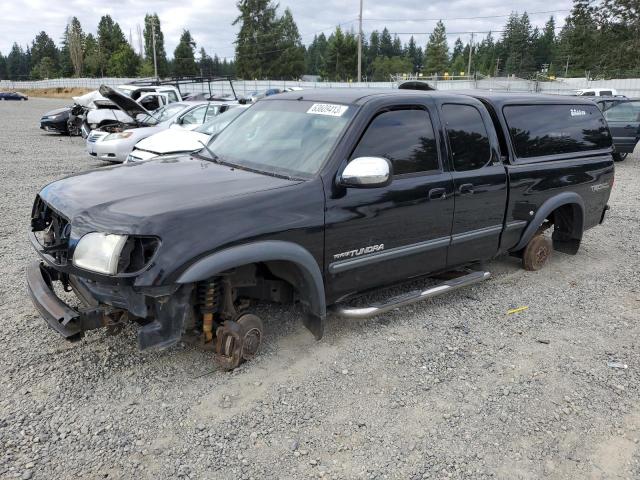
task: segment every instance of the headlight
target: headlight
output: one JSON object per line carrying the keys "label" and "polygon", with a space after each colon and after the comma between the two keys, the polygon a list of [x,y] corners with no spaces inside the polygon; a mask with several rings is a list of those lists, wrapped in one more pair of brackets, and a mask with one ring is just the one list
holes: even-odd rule
{"label": "headlight", "polygon": [[85,235],[81,238],[76,247],[73,258],[73,264],[78,267],[93,271],[110,275],[116,274],[120,255],[127,239],[126,235],[107,234],[107,233],[92,232]]}
{"label": "headlight", "polygon": [[132,132],[124,131],[126,132],[112,133],[110,134],[105,137],[103,141],[107,141],[120,139],[124,139],[128,138],[132,136]]}
{"label": "headlight", "polygon": [[47,119],[50,120],[55,120],[62,117],[62,115],[61,114],[57,114],[55,115],[51,115],[47,116]]}

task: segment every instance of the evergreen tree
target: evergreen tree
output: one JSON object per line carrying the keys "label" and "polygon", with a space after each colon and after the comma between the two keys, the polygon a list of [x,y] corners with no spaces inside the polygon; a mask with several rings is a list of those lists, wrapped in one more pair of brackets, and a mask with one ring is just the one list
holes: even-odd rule
{"label": "evergreen tree", "polygon": [[380,47],[379,54],[382,56],[390,57],[394,56],[393,40],[387,28],[385,27],[382,32],[380,39]]}
{"label": "evergreen tree", "polygon": [[122,31],[118,23],[113,21],[110,15],[103,15],[99,21],[97,31],[97,46],[98,52],[97,57],[100,63],[99,68],[99,73],[102,77],[106,74],[111,56],[118,52],[123,53],[124,51],[119,48],[124,44],[126,44],[126,40]]}
{"label": "evergreen tree", "polygon": [[297,79],[304,74],[305,66],[305,52],[297,26],[293,18],[291,11],[287,8],[284,12],[283,16],[278,20],[276,28],[277,38],[276,46],[277,56],[269,71],[270,78],[279,79]]}
{"label": "evergreen tree", "polygon": [[240,77],[249,79],[266,77],[271,67],[271,63],[275,57],[277,40],[277,30],[276,5],[272,4],[270,0],[239,0],[237,6],[241,14],[234,20],[233,25],[241,24],[237,37],[235,50],[236,66],[237,72]]}
{"label": "evergreen tree", "polygon": [[422,69],[422,48],[418,47],[413,36],[411,36],[408,43],[406,50],[406,54],[407,58],[411,61],[412,66],[411,72],[414,73],[420,72]]}
{"label": "evergreen tree", "polygon": [[7,57],[6,62],[7,78],[11,80],[25,80],[29,78],[30,68],[29,55],[30,55],[28,51],[23,50],[23,48],[16,43],[14,43],[10,52]]}
{"label": "evergreen tree", "polygon": [[195,60],[194,49],[195,51],[196,43],[192,38],[189,30],[183,30],[180,40],[174,52],[173,69],[174,76],[192,76],[198,74],[198,67]]}
{"label": "evergreen tree", "polygon": [[590,0],[574,0],[573,8],[560,34],[558,61],[562,63],[558,67],[562,72],[568,63],[569,68],[568,73],[583,76],[589,70],[593,69],[596,65],[597,52],[602,50],[603,45],[598,45],[598,26],[595,18],[596,12],[592,6]]}
{"label": "evergreen tree", "polygon": [[73,17],[65,29],[63,42],[66,48],[64,50],[65,55],[68,55],[68,61],[72,67],[74,76],[79,77],[82,75],[84,62],[85,40],[85,36],[80,23],[77,17]]}
{"label": "evergreen tree", "polygon": [[31,66],[32,64],[31,75],[34,78],[49,78],[57,74],[59,58],[59,51],[51,37],[46,32],[42,31],[35,37],[32,43],[31,50]]}
{"label": "evergreen tree", "polygon": [[347,81],[353,79],[357,73],[357,39],[353,33],[344,33],[340,27],[337,27],[328,40],[326,66],[326,78],[333,81]]}
{"label": "evergreen tree", "polygon": [[85,74],[94,77],[101,76],[101,69],[104,61],[101,56],[97,41],[93,34],[89,33],[85,38]]}
{"label": "evergreen tree", "polygon": [[438,21],[434,30],[430,35],[425,51],[425,58],[424,73],[429,76],[437,74],[438,75],[443,75],[448,69],[449,62],[448,47],[445,27],[442,21]]}
{"label": "evergreen tree", "polygon": [[[452,54],[449,71],[453,75],[460,75],[462,71],[466,71],[466,66],[465,61],[468,57],[469,46],[465,49],[464,45],[460,38],[457,38],[454,44],[454,48]],[[468,74],[468,72],[464,72]]]}
{"label": "evergreen tree", "polygon": [[306,73],[313,75],[322,75],[324,71],[327,51],[327,39],[323,32],[319,35],[315,35],[313,40],[307,49],[306,62]]}
{"label": "evergreen tree", "polygon": [[109,59],[108,64],[108,75],[115,77],[132,77],[136,76],[139,66],[140,58],[133,48],[125,41]]}
{"label": "evergreen tree", "polygon": [[1,52],[0,53],[0,80],[2,79],[6,79],[7,77],[7,61],[6,57],[3,56]]}
{"label": "evergreen tree", "polygon": [[157,68],[159,77],[166,77],[168,73],[168,63],[164,43],[164,35],[161,28],[160,20],[156,12],[153,14],[146,14],[144,20],[143,39],[144,37],[144,53],[145,71],[154,72],[153,37],[153,33],[155,30],[155,43]]}

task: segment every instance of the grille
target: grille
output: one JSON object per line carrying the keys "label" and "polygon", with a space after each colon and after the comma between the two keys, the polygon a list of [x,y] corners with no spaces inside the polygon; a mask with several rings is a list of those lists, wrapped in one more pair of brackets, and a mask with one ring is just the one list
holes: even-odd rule
{"label": "grille", "polygon": [[89,143],[93,143],[97,142],[100,138],[106,135],[107,135],[107,133],[101,132],[93,132],[88,136],[87,140]]}
{"label": "grille", "polygon": [[58,264],[65,265],[68,259],[69,241],[71,230],[71,226],[68,219],[53,210],[38,196],[34,204],[31,223],[33,232],[34,231],[39,242],[43,248],[43,252],[48,254],[53,257]]}

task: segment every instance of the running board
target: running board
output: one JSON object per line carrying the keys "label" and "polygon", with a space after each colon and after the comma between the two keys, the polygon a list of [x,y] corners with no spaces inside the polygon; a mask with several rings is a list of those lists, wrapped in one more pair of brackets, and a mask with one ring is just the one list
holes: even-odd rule
{"label": "running board", "polygon": [[396,296],[383,303],[378,303],[365,307],[351,307],[338,304],[334,306],[332,310],[336,315],[347,318],[356,319],[364,319],[373,317],[387,312],[391,310],[409,305],[430,298],[487,280],[491,276],[490,272],[480,271],[475,271],[447,281],[423,291],[417,290]]}

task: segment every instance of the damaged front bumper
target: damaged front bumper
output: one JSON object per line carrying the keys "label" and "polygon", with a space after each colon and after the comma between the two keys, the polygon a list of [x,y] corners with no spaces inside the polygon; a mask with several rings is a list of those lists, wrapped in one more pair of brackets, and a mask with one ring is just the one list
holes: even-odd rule
{"label": "damaged front bumper", "polygon": [[[106,327],[115,326],[130,314],[142,325],[138,332],[138,345],[140,349],[169,347],[178,342],[191,313],[190,299],[192,290],[192,285],[164,287],[137,290],[132,286],[104,285],[66,274],[38,260],[31,263],[27,268],[27,288],[34,305],[49,326],[63,337],[72,341],[81,338],[85,331]],[[58,297],[52,285],[57,281],[69,286],[85,306],[74,309]]]}
{"label": "damaged front bumper", "polygon": [[89,307],[81,309],[74,309],[61,300],[54,291],[52,282],[58,279],[56,271],[46,266],[41,261],[34,261],[27,268],[27,287],[33,303],[36,308],[50,327],[66,339],[73,340],[79,338],[84,331],[90,330],[107,326],[107,318],[113,312],[113,308],[106,306]]}

